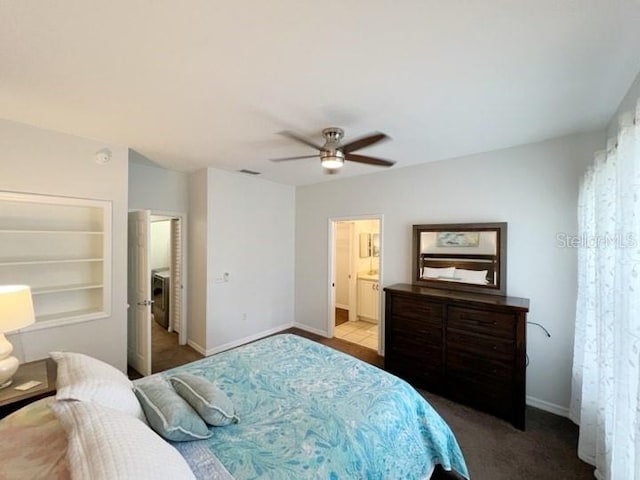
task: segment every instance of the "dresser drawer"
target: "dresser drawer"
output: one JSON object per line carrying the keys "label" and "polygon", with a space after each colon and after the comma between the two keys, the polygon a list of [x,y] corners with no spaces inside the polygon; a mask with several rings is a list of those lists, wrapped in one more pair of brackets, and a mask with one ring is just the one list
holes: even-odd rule
{"label": "dresser drawer", "polygon": [[402,352],[393,350],[385,355],[385,370],[413,383],[418,386],[427,388],[431,391],[437,392],[441,390],[442,386],[442,377],[443,371],[440,351],[430,352],[426,357],[415,355],[410,352]]}
{"label": "dresser drawer", "polygon": [[475,379],[453,373],[447,373],[444,387],[447,397],[460,402],[483,410],[503,418],[512,418],[515,410],[515,406],[513,398],[513,394],[511,390],[500,385],[492,384]]}
{"label": "dresser drawer", "polygon": [[497,383],[507,386],[512,384],[514,367],[512,363],[504,362],[491,359],[486,356],[480,355],[466,354],[448,350],[446,354],[446,369],[447,373],[455,373],[477,379],[493,383]]}
{"label": "dresser drawer", "polygon": [[391,306],[391,313],[394,315],[399,315],[405,317],[438,324],[443,319],[444,308],[441,303],[432,302],[399,296],[393,298]]}
{"label": "dresser drawer", "polygon": [[515,358],[515,344],[511,339],[507,339],[472,333],[464,333],[459,330],[447,330],[446,341],[447,350],[451,351],[475,354],[507,362],[513,362]]}
{"label": "dresser drawer", "polygon": [[465,332],[473,332],[508,339],[515,339],[515,325],[516,319],[515,315],[511,314],[457,307],[449,307],[448,314],[447,328],[459,330]]}
{"label": "dresser drawer", "polygon": [[420,344],[424,343],[442,346],[442,323],[438,323],[429,321],[417,320],[418,319],[399,316],[395,316],[391,318],[390,327],[391,334],[394,338],[399,337],[408,337],[416,340]]}
{"label": "dresser drawer", "polygon": [[394,334],[389,350],[392,356],[401,356],[410,358],[417,362],[425,362],[425,363],[441,365],[443,356],[442,351],[442,345],[435,343],[427,343],[422,338],[418,337],[401,334]]}
{"label": "dresser drawer", "polygon": [[393,329],[411,332],[414,334],[429,334],[432,332],[437,332],[442,333],[442,327],[443,323],[441,319],[435,319],[427,317],[417,318],[413,316],[393,315],[390,323],[391,323]]}

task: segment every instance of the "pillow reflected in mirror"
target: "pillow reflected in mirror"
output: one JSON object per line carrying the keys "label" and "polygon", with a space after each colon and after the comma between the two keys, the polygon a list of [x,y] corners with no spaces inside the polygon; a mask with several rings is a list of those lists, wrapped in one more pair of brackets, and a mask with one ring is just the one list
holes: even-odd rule
{"label": "pillow reflected in mirror", "polygon": [[422,278],[443,279],[443,278],[448,279],[453,279],[455,275],[455,271],[456,271],[455,267],[434,268],[432,267],[424,267],[423,269]]}
{"label": "pillow reflected in mirror", "polygon": [[454,276],[459,281],[463,282],[483,285],[488,284],[487,277],[488,270],[469,270],[456,268]]}

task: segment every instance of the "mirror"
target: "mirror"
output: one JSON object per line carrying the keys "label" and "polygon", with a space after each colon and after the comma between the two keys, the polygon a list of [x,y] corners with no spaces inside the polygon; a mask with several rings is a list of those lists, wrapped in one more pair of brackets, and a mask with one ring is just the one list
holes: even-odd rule
{"label": "mirror", "polygon": [[451,224],[413,225],[413,234],[412,283],[423,286],[480,293],[502,295],[506,295],[506,257],[507,223],[470,223],[468,224]]}
{"label": "mirror", "polygon": [[374,233],[372,234],[371,235],[371,256],[375,257],[379,257],[380,255],[380,244],[379,235],[378,233]]}
{"label": "mirror", "polygon": [[379,257],[380,252],[379,251],[380,242],[378,233],[361,233],[359,236],[359,254],[360,258]]}

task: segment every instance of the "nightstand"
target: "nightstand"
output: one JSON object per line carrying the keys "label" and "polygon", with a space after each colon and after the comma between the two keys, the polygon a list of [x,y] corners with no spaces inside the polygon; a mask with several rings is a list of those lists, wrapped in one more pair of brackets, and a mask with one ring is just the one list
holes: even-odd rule
{"label": "nightstand", "polygon": [[[47,396],[54,394],[56,390],[57,364],[50,358],[25,363],[21,364],[13,379],[12,385],[0,390],[0,419],[28,404]],[[31,380],[41,381],[43,383],[26,391],[15,390],[15,387]]]}

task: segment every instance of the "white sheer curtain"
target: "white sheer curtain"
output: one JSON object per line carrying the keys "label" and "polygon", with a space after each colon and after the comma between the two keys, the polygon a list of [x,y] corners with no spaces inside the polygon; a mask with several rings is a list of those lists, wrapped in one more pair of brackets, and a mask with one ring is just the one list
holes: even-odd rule
{"label": "white sheer curtain", "polygon": [[580,427],[578,454],[580,458],[596,466],[595,476],[600,479],[615,480],[640,480],[640,176],[640,101],[635,113],[621,117],[617,139],[610,140],[606,151],[597,153],[594,164],[586,173],[580,189],[579,204],[578,290],[575,333],[572,396],[569,415]]}

